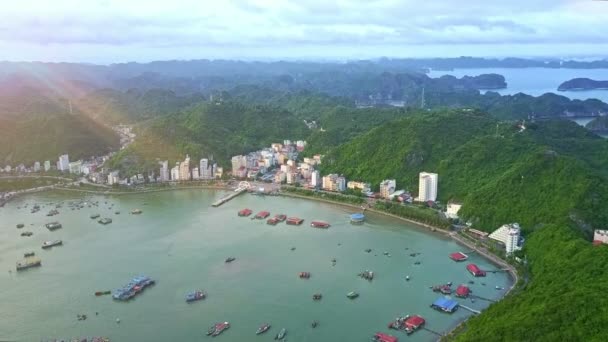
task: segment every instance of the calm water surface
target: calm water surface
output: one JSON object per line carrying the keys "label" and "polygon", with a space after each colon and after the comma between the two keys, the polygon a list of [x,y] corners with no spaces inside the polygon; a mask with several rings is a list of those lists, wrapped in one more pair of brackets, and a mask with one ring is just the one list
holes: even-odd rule
{"label": "calm water surface", "polygon": [[[375,331],[387,331],[386,324],[399,314],[419,314],[426,318],[428,329],[445,332],[472,313],[462,309],[449,316],[428,308],[438,296],[428,286],[451,281],[456,285],[474,279],[465,271],[465,264],[452,263],[447,254],[462,249],[455,242],[386,217],[371,215],[363,226],[348,224],[349,209],[310,201],[272,197],[241,196],[217,209],[209,205],[224,192],[193,190],[113,197],[47,193],[16,199],[0,210],[0,340],[39,341],[43,338],[103,335],[115,341],[205,341],[204,331],[216,321],[230,321],[232,327],[215,339],[221,341],[270,341],[282,326],[288,330],[288,341],[367,341]],[[157,279],[157,284],[128,303],[115,302],[108,296],[94,297],[94,291],[119,288],[140,273]],[[306,218],[303,226],[267,225],[261,221],[237,217],[236,211],[245,207]],[[489,273],[486,279],[475,279],[474,294],[496,299],[504,294],[494,286],[508,287],[511,281],[505,273]],[[43,267],[16,273],[15,264],[27,250],[42,258]],[[190,304],[184,303],[184,294],[195,289],[205,289],[209,295],[206,300]],[[431,341],[437,337],[428,331],[419,331],[409,337],[394,331],[402,340]],[[85,199],[90,202],[99,201],[99,206],[70,211],[66,202]],[[333,224],[329,230],[313,229],[307,224],[313,219],[325,220]],[[115,221],[104,227],[88,217],[95,212]],[[42,251],[41,242],[61,238],[65,245]],[[377,276],[372,283],[359,278],[355,275],[365,269],[372,269]],[[51,203],[64,203],[58,216],[46,218]],[[255,336],[255,329],[264,322],[273,324],[267,335]],[[477,255],[471,255],[471,260],[487,270],[496,268]],[[52,220],[60,221],[64,228],[51,232],[42,226]],[[489,302],[465,300],[466,305],[478,309],[486,307]],[[359,291],[360,297],[352,302],[344,296],[350,291]],[[313,273],[309,280],[301,280],[296,276],[301,270]],[[39,213],[29,214],[33,203],[45,204]],[[310,297],[317,292],[324,294],[321,302],[314,302]],[[34,231],[33,237],[19,237],[20,231]],[[142,208],[142,215],[129,215],[132,208]],[[89,315],[87,321],[76,321],[80,312]],[[316,329],[309,328],[312,319],[321,322]],[[229,255],[238,259],[225,265],[224,260]],[[14,228],[19,222],[27,225],[21,230]],[[416,258],[408,255],[413,252],[421,252]],[[337,264],[332,267],[331,258],[337,258]],[[364,253],[365,248],[373,248],[372,253]],[[383,256],[386,250],[392,257]]]}
{"label": "calm water surface", "polygon": [[608,80],[608,69],[561,69],[539,68],[479,68],[477,69],[455,69],[452,71],[431,71],[428,75],[431,77],[439,77],[447,74],[461,77],[466,75],[473,76],[490,73],[496,73],[504,76],[508,85],[506,89],[498,90],[497,92],[504,95],[512,95],[520,92],[535,96],[551,92],[574,99],[586,99],[593,98],[601,100],[608,103],[608,90],[571,91],[563,92],[558,92],[557,89],[560,84],[573,78],[583,77],[598,80]]}

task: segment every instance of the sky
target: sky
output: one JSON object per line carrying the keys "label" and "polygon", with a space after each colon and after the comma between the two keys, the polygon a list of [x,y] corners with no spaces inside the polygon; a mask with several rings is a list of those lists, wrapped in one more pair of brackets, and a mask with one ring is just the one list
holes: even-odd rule
{"label": "sky", "polygon": [[17,0],[0,2],[0,59],[14,61],[56,61],[102,63],[180,59],[239,59],[252,60],[303,59],[360,59],[380,57],[454,57],[461,56],[500,57],[510,56],[529,57],[583,57],[608,58],[608,1],[592,0],[416,0],[174,0],[170,1],[142,0],[37,0]]}

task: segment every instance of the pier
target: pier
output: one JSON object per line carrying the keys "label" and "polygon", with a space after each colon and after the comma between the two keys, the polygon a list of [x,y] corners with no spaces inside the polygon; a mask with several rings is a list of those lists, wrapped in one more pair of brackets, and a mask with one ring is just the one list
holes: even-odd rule
{"label": "pier", "polygon": [[476,295],[471,294],[469,297],[473,298],[487,301],[492,302],[496,302],[496,300],[491,299],[483,297]]}
{"label": "pier", "polygon": [[423,327],[422,327],[419,329],[427,331],[441,337],[445,336],[444,335],[436,331]]}
{"label": "pier", "polygon": [[238,196],[246,191],[248,189],[239,187],[233,192],[221,198],[212,204],[212,207],[218,207],[223,204]]}
{"label": "pier", "polygon": [[464,305],[460,304],[459,306],[471,312],[476,314],[480,314],[481,312],[481,311],[468,307]]}

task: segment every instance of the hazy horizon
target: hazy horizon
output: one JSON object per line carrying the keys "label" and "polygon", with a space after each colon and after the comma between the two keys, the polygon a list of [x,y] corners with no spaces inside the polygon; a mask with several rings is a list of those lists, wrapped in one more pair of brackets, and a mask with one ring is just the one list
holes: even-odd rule
{"label": "hazy horizon", "polygon": [[393,58],[454,57],[462,56],[499,57],[606,58],[608,49],[608,2],[587,0],[541,0],[532,2],[520,0],[498,3],[476,0],[454,6],[452,1],[440,0],[423,3],[412,1],[386,0],[362,1],[354,0],[328,1],[314,0],[298,2],[285,0],[234,0],[218,2],[188,0],[166,3],[152,3],[141,0],[124,1],[104,0],[85,2],[62,0],[51,2],[25,0],[17,2],[0,4],[0,48],[6,61],[70,62],[102,64],[167,60],[218,59],[247,60],[350,60],[386,57]]}

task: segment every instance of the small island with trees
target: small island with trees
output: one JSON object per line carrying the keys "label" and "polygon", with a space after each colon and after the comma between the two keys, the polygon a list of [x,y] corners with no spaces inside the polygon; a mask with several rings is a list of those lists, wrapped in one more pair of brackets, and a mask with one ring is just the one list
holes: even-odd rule
{"label": "small island with trees", "polygon": [[562,83],[558,86],[558,91],[569,91],[590,90],[608,90],[608,81],[604,81],[594,80],[587,78],[575,78]]}

